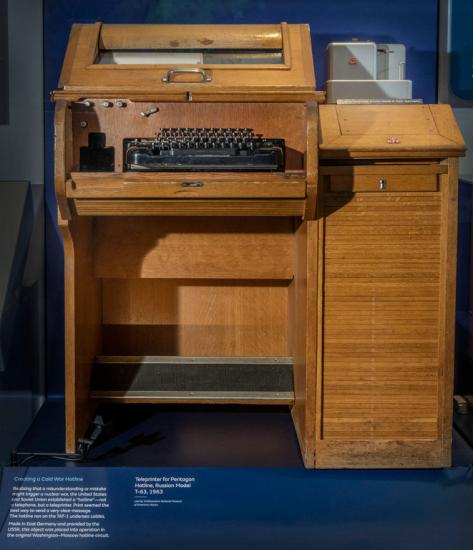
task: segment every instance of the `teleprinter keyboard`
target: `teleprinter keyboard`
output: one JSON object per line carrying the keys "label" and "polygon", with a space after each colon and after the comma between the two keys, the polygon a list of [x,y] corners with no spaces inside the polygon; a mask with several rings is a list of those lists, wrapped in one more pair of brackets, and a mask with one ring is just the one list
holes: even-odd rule
{"label": "teleprinter keyboard", "polygon": [[264,138],[261,134],[255,134],[252,128],[161,128],[154,139],[138,138],[124,140],[125,169],[132,171],[284,171],[285,148],[284,140]]}

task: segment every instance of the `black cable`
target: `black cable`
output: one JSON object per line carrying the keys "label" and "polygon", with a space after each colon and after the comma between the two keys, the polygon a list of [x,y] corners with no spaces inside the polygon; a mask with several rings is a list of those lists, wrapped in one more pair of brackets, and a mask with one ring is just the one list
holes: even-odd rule
{"label": "black cable", "polygon": [[[69,454],[65,453],[31,452],[13,452],[12,455],[12,465],[20,467],[33,460],[43,458],[52,459],[67,462],[81,462],[86,461],[87,453],[77,453]],[[21,456],[25,457],[18,462],[17,457],[23,457]]]}
{"label": "black cable", "polygon": [[[13,451],[11,455],[11,466],[22,466],[36,459],[44,458],[66,462],[85,462],[90,450],[101,436],[105,426],[102,416],[97,415],[90,424],[88,437],[78,439],[78,453],[36,452]],[[19,457],[24,457],[19,462],[18,459]]]}
{"label": "black cable", "polygon": [[[147,436],[142,433],[130,440],[124,448],[118,449],[116,448],[108,450],[96,456],[89,456],[95,447],[94,444],[96,442],[89,439],[79,441],[79,453],[73,453],[24,452],[12,452],[11,466],[22,466],[26,464],[29,466],[31,461],[42,458],[47,459],[52,459],[65,462],[90,463],[98,462],[108,457],[124,453],[140,444],[149,444],[152,442],[160,441],[164,438],[157,432]],[[25,457],[18,462],[17,457]]]}

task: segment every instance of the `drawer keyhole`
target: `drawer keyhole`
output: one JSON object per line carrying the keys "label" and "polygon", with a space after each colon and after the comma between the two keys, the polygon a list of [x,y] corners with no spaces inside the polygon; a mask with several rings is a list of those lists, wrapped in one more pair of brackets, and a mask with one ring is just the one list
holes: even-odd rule
{"label": "drawer keyhole", "polygon": [[194,187],[203,187],[204,185],[204,183],[200,181],[185,181],[181,183],[181,187],[187,187],[185,188]]}
{"label": "drawer keyhole", "polygon": [[385,190],[387,186],[387,181],[384,179],[380,179],[379,182],[379,189],[381,190]]}

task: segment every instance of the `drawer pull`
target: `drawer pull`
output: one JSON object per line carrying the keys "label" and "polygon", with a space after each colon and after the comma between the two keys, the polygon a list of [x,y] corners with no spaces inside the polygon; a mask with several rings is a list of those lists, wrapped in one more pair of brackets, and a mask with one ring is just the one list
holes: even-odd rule
{"label": "drawer pull", "polygon": [[185,181],[181,183],[181,187],[189,188],[190,187],[199,187],[199,188],[204,186],[204,183],[201,181]]}
{"label": "drawer pull", "polygon": [[380,179],[379,182],[379,189],[381,190],[385,190],[387,186],[387,181],[384,179]]}
{"label": "drawer pull", "polygon": [[[162,82],[168,83],[177,82],[174,77],[180,74],[195,74],[200,75],[201,80],[197,82],[209,82],[212,81],[212,77],[202,68],[172,68],[168,70],[167,75],[161,78]],[[192,83],[196,82],[195,80],[181,80],[180,82]]]}

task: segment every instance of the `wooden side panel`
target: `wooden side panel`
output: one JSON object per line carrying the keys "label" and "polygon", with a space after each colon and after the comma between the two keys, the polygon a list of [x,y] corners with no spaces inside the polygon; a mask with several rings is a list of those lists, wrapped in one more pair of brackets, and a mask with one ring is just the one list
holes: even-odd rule
{"label": "wooden side panel", "polygon": [[442,439],[442,461],[444,466],[449,466],[451,462],[452,428],[453,416],[453,386],[455,334],[456,298],[457,235],[458,219],[458,159],[450,159],[444,163],[448,165],[449,173],[441,177],[442,205],[441,260],[442,266],[440,282],[440,332],[442,336],[439,341],[440,369],[441,383],[439,387],[439,405],[440,409],[439,422],[439,429]]}
{"label": "wooden side panel", "polygon": [[93,277],[92,247],[94,219],[75,219],[68,222],[60,219],[60,227],[64,243],[65,271],[65,387],[66,409],[66,452],[76,452],[77,438],[83,436],[93,414],[95,405],[89,401],[89,384],[94,357],[101,352],[101,325],[102,321],[101,300],[101,282]]}
{"label": "wooden side panel", "polygon": [[447,139],[459,145],[464,152],[466,148],[463,136],[458,126],[451,106],[443,104],[431,104],[429,107],[439,133]]}
{"label": "wooden side panel", "polygon": [[316,102],[308,102],[306,106],[307,115],[307,138],[306,153],[304,157],[305,163],[306,178],[307,184],[307,197],[304,217],[307,221],[315,219],[316,213],[317,190],[318,176],[318,148],[317,144],[318,140],[318,107]]}
{"label": "wooden side panel", "polygon": [[[378,448],[389,441],[421,440],[438,441],[441,436],[438,417],[444,414],[439,408],[439,388],[444,382],[443,362],[439,354],[439,344],[444,338],[439,304],[446,289],[442,285],[445,256],[441,254],[442,226],[442,193],[377,193],[347,194],[342,193],[325,195],[325,220],[324,343],[322,426],[322,440],[317,449],[317,465],[349,466],[353,457],[353,465],[380,466],[401,464],[403,457],[388,453],[383,460],[370,456],[367,445],[364,459],[360,459],[361,441],[378,442]],[[343,445],[347,454],[342,462],[333,464]],[[440,465],[437,446],[436,459],[423,465]],[[422,455],[422,443],[417,451]]]}
{"label": "wooden side panel", "polygon": [[292,218],[277,219],[267,218],[248,219],[242,218],[172,218],[97,218],[94,257],[96,277],[110,278],[203,278],[244,279],[293,279],[293,239]]}
{"label": "wooden side panel", "polygon": [[72,161],[72,116],[66,101],[60,100],[56,103],[54,123],[55,137],[55,174],[54,181],[56,198],[61,216],[65,220],[70,219],[71,215],[66,196],[66,181],[68,178]]}
{"label": "wooden side panel", "polygon": [[62,88],[69,82],[73,74],[74,66],[78,63],[85,66],[93,61],[98,50],[97,49],[102,24],[100,23],[85,25],[74,23],[71,28],[71,32],[69,37],[68,44],[59,80],[58,87]]}
{"label": "wooden side panel", "polygon": [[296,230],[294,244],[295,251],[294,272],[294,278],[290,288],[289,315],[290,347],[293,358],[295,402],[292,412],[293,419],[305,466],[309,468],[314,467],[316,405],[317,319],[317,311],[318,303],[317,299],[318,285],[317,263],[318,221],[309,221],[301,224]]}
{"label": "wooden side panel", "polygon": [[104,354],[116,355],[255,356],[288,356],[288,324],[287,319],[288,297],[288,281],[215,281],[136,279],[107,279],[103,284]]}

